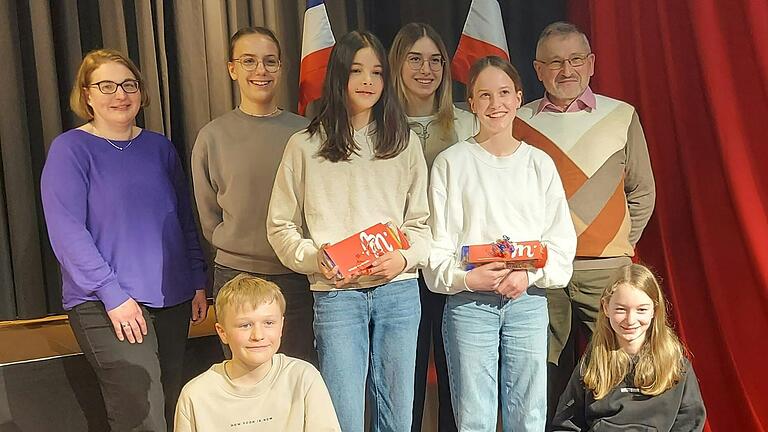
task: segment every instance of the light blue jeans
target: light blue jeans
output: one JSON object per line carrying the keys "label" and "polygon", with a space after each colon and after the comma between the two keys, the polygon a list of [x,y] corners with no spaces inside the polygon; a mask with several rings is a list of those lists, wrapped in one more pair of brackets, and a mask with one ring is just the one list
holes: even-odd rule
{"label": "light blue jeans", "polygon": [[547,300],[543,289],[531,287],[517,299],[510,300],[493,293],[464,292],[448,297],[443,318],[443,330],[453,406],[457,425],[460,431],[485,432],[496,431],[498,409],[501,408],[502,424],[504,432],[544,432],[547,404],[547,371],[546,367],[548,327]]}
{"label": "light blue jeans", "polygon": [[343,432],[362,432],[364,427],[365,396],[369,398],[371,414],[371,431],[405,432],[411,429],[417,335],[421,309],[417,279],[389,283],[370,289],[323,292],[314,292],[314,330],[321,374],[327,386]]}

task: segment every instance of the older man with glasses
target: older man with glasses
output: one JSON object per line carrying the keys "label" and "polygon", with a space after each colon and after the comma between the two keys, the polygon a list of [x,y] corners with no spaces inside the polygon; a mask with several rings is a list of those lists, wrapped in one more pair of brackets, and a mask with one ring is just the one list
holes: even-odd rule
{"label": "older man with glasses", "polygon": [[635,108],[624,102],[593,93],[589,86],[590,78],[594,74],[595,58],[585,34],[571,23],[557,22],[546,27],[539,37],[533,66],[546,91],[544,97],[529,103],[519,109],[515,133],[518,138],[547,152],[555,162],[565,189],[578,239],[577,250],[572,280],[565,289],[554,289],[547,292],[550,322],[548,419],[554,414],[560,396],[575,365],[578,331],[588,340],[593,332],[602,289],[616,281],[617,269],[630,264],[634,249],[653,211],[655,200],[655,185],[644,134]]}

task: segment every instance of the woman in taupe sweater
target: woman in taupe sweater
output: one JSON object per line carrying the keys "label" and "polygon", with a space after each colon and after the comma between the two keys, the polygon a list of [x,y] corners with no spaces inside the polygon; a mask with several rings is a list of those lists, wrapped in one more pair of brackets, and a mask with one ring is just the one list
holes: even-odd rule
{"label": "woman in taupe sweater", "polygon": [[[265,223],[272,186],[288,137],[308,124],[308,119],[278,108],[276,95],[282,76],[281,49],[278,41],[271,31],[262,27],[246,27],[233,34],[230,43],[230,59],[227,65],[230,76],[238,85],[240,96],[240,106],[213,120],[200,130],[192,154],[192,170],[196,200],[204,236],[215,249],[214,297],[224,284],[238,274],[244,272],[272,281],[280,287],[287,300],[286,321],[281,352],[312,362],[316,361],[313,344],[312,319],[312,299],[306,276],[295,273],[281,264],[268,242]],[[225,356],[230,357],[229,350],[224,346]]]}

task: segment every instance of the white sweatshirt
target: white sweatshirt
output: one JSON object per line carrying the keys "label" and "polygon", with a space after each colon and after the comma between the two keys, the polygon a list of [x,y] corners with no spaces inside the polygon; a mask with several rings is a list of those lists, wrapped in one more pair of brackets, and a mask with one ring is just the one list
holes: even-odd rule
{"label": "white sweatshirt", "polygon": [[571,277],[576,245],[576,237],[562,184],[553,161],[543,151],[522,143],[512,155],[497,158],[471,139],[456,144],[438,155],[432,167],[429,192],[431,205],[430,223],[433,239],[429,265],[423,272],[430,290],[439,293],[454,294],[468,289],[465,283],[466,272],[460,260],[461,247],[465,245],[490,243],[506,235],[513,241],[528,241],[539,240],[547,245],[549,252],[548,260],[544,268],[528,272],[529,284],[542,288],[556,288],[566,286]]}
{"label": "white sweatshirt", "polygon": [[224,366],[227,361],[215,364],[205,372],[193,379],[184,386],[176,407],[174,432],[234,431],[239,432],[270,432],[274,431],[339,432],[340,428],[330,396],[319,371],[307,362],[280,354],[274,354],[270,371],[259,383],[249,386],[236,384],[228,377]]}

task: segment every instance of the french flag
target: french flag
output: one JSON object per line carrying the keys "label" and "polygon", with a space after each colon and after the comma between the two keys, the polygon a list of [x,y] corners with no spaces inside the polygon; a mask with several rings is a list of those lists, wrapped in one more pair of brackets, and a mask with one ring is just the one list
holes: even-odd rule
{"label": "french flag", "polygon": [[299,103],[298,110],[300,114],[304,114],[309,103],[321,97],[326,70],[332,48],[336,43],[332,32],[325,5],[323,0],[308,0],[304,18],[301,61],[299,83]]}
{"label": "french flag", "polygon": [[486,56],[494,55],[509,60],[509,52],[503,24],[500,6],[497,0],[473,0],[471,4],[467,19],[455,54],[452,61],[451,68],[453,78],[467,85],[469,71],[474,62]]}

